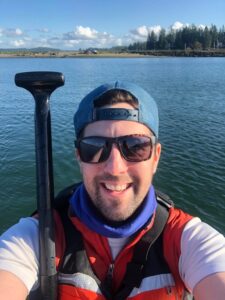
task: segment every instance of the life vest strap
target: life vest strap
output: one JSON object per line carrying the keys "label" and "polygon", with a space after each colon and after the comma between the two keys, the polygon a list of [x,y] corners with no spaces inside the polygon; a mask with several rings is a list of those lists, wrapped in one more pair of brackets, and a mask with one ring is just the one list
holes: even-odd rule
{"label": "life vest strap", "polygon": [[146,232],[146,233],[135,246],[133,256],[131,262],[128,263],[122,286],[118,294],[115,295],[114,300],[121,300],[126,299],[134,288],[139,288],[143,279],[144,272],[144,268],[147,262],[149,253],[152,246],[157,239],[161,234],[165,226],[168,219],[169,213],[168,209],[164,206],[158,203],[157,209],[155,215],[154,223],[152,229]]}

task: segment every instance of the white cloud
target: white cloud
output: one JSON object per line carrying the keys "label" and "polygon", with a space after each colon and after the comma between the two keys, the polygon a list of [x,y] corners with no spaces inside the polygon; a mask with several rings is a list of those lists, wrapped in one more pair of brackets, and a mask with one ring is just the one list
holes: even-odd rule
{"label": "white cloud", "polygon": [[70,49],[75,47],[78,46],[79,46],[80,42],[81,41],[75,40],[68,40],[64,42],[64,46],[67,48],[71,48]]}
{"label": "white cloud", "polygon": [[130,31],[132,34],[138,36],[143,37],[147,37],[148,35],[148,27],[144,25],[142,26],[141,26],[137,28]]}
{"label": "white cloud", "polygon": [[160,32],[162,28],[160,25],[156,25],[156,26],[149,27],[149,32],[153,32],[152,31],[157,35],[159,35]]}
{"label": "white cloud", "polygon": [[[182,30],[183,28],[193,26],[187,23],[182,23],[178,21],[177,21],[172,25],[171,24],[170,29],[177,31],[178,30]],[[202,24],[198,25],[194,25],[198,28],[204,30],[206,26]]]}
{"label": "white cloud", "polygon": [[16,47],[20,47],[25,45],[25,44],[24,40],[20,39],[21,40],[15,40],[10,42],[11,45]]}
{"label": "white cloud", "polygon": [[96,39],[98,35],[98,31],[94,30],[96,29],[92,29],[89,27],[77,26],[75,30],[74,31],[74,35],[76,38],[85,39]]}
{"label": "white cloud", "polygon": [[23,34],[23,32],[20,28],[16,28],[15,30],[15,34],[19,36]]}
{"label": "white cloud", "polygon": [[200,29],[204,30],[206,26],[201,24],[197,27]]}
{"label": "white cloud", "polygon": [[23,40],[27,42],[33,41],[31,40],[33,39],[29,36],[25,36],[24,38],[23,36]]}
{"label": "white cloud", "polygon": [[47,28],[40,28],[42,29],[38,29],[38,31],[44,33],[48,33],[49,31],[49,29]]}
{"label": "white cloud", "polygon": [[19,28],[7,28],[2,30],[2,35],[4,35],[6,37],[14,37],[23,35],[23,31]]}
{"label": "white cloud", "polygon": [[159,31],[163,28],[159,25],[154,25],[156,26],[147,27],[146,25],[142,25],[144,26],[141,26],[137,28],[130,31],[131,34],[140,38],[144,38],[146,39],[149,33],[153,32],[158,35],[161,32]]}
{"label": "white cloud", "polygon": [[180,30],[185,27],[185,24],[182,23],[178,21],[176,21],[172,26],[171,24],[171,29],[177,31],[175,30]]}
{"label": "white cloud", "polygon": [[55,43],[57,41],[61,40],[61,45],[63,45],[66,47],[73,47],[77,46],[77,48],[84,48],[93,47],[97,48],[104,47],[110,47],[114,46],[121,45],[121,38],[116,37],[104,31],[105,32],[100,32],[93,28],[80,26],[78,26],[73,30],[75,31],[65,33],[60,37],[56,37],[52,39],[51,38],[51,43]]}
{"label": "white cloud", "polygon": [[51,46],[48,39],[46,38],[41,38],[37,40],[36,43],[37,47],[51,47]]}
{"label": "white cloud", "polygon": [[[119,37],[116,37],[111,34],[104,31],[100,32],[93,28],[87,27],[79,25],[81,26],[76,26],[74,30],[70,32],[66,32],[58,35],[56,33],[55,35],[43,36],[43,33],[47,33],[49,31],[46,29],[36,29],[32,31],[36,32],[40,32],[39,36],[36,36],[36,34],[32,35],[30,30],[30,34],[24,34],[20,28],[16,28],[4,29],[0,28],[0,35],[3,42],[0,46],[4,45],[5,48],[12,47],[25,47],[29,48],[38,47],[50,47],[62,49],[75,49],[92,47],[97,48],[106,47],[106,48],[123,44],[123,38]],[[20,36],[22,38],[15,38]]]}
{"label": "white cloud", "polygon": [[[131,30],[123,35],[119,36],[116,36],[108,32],[103,31],[99,31],[94,28],[80,25],[75,27],[73,30],[60,34],[54,33],[47,28],[29,30],[23,30],[19,28],[0,28],[1,47],[25,47],[30,48],[42,46],[62,49],[72,49],[87,48],[91,47],[96,48],[109,48],[115,46],[129,45],[135,42],[145,42],[149,33],[153,32],[158,36],[162,27],[159,25],[148,26],[143,24],[143,25]],[[164,28],[168,31],[171,30],[179,30],[187,26],[192,26],[178,21],[177,21],[168,28]],[[205,25],[202,24],[196,27],[204,29]]]}

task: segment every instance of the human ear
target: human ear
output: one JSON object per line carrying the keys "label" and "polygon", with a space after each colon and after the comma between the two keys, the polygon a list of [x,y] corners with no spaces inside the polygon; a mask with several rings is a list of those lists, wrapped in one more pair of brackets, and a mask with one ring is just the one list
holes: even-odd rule
{"label": "human ear", "polygon": [[157,170],[158,164],[160,159],[161,153],[161,144],[159,143],[158,142],[155,146],[154,152],[153,156],[154,154],[153,163],[153,174],[155,174]]}
{"label": "human ear", "polygon": [[79,152],[76,148],[75,150],[75,158],[79,166],[79,168],[82,175],[81,159],[80,158]]}
{"label": "human ear", "polygon": [[75,148],[75,153],[74,151],[75,156],[75,158],[79,163],[81,161],[80,158],[79,152],[77,148]]}

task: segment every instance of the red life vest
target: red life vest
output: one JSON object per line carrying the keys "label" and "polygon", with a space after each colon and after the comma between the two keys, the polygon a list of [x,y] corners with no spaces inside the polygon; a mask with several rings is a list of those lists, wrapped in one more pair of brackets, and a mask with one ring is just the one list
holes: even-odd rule
{"label": "red life vest", "polygon": [[[58,300],[78,300],[82,299],[99,300],[122,300],[126,299],[139,300],[151,300],[155,299],[166,300],[173,300],[183,299],[183,295],[185,291],[185,287],[179,275],[178,265],[180,254],[180,242],[183,229],[185,225],[192,217],[180,210],[172,207],[165,201],[160,201],[158,206],[171,207],[168,209],[169,215],[166,224],[163,230],[146,251],[142,250],[149,238],[148,234],[154,231],[154,224],[157,217],[157,213],[141,232],[139,232],[129,244],[123,249],[114,262],[112,261],[108,239],[90,230],[74,216],[68,217],[68,204],[58,210],[59,214],[55,213],[56,227],[56,261],[58,273]],[[137,261],[132,261],[134,256]],[[134,253],[139,251],[139,255]]]}

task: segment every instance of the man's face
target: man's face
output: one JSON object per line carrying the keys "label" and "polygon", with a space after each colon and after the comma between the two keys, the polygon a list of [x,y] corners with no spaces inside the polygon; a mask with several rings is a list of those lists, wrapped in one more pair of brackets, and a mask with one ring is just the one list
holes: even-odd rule
{"label": "man's face", "polygon": [[[83,177],[83,182],[90,197],[96,207],[108,220],[115,221],[123,221],[130,217],[140,205],[144,199],[151,185],[153,176],[156,171],[161,151],[161,146],[158,142],[154,147],[152,155],[149,160],[140,162],[128,162],[122,157],[116,145],[113,145],[111,153],[107,161],[101,163],[93,164],[85,163],[79,160],[79,154],[78,159]],[[149,136],[153,135],[145,125],[140,123],[131,121],[99,121],[88,125],[85,129],[84,136],[95,136],[116,137],[134,134],[143,134]],[[128,104],[122,103],[111,106],[112,107],[127,108],[132,109],[132,107]]]}

